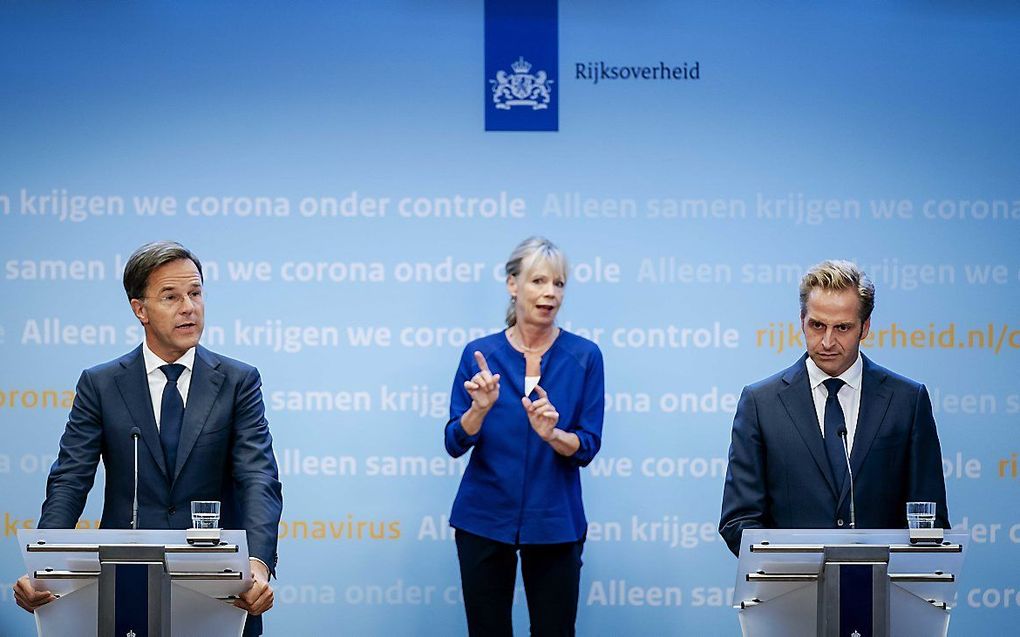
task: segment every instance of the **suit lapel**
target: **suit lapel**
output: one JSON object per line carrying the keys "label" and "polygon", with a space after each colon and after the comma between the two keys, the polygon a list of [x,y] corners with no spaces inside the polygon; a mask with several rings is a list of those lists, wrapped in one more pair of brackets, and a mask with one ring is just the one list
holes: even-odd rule
{"label": "suit lapel", "polygon": [[216,369],[220,364],[218,358],[200,345],[197,349],[185,410],[173,479],[176,480],[206,422],[224,379],[224,374]]}
{"label": "suit lapel", "polygon": [[155,420],[142,351],[140,346],[122,358],[120,362],[123,369],[116,375],[116,383],[133,422],[141,432],[141,437],[154,461],[163,475],[167,475],[163,450]]}
{"label": "suit lapel", "polygon": [[[882,425],[890,403],[892,394],[884,385],[887,373],[862,355],[864,365],[862,375],[860,405],[852,450],[850,456],[850,463],[854,476],[858,476],[873,442]],[[845,481],[840,494],[839,506],[842,506],[843,500],[849,496],[849,481]]]}
{"label": "suit lapel", "polygon": [[853,448],[851,452],[851,465],[855,473],[859,472],[875,438],[880,430],[888,410],[891,401],[892,393],[884,384],[887,376],[884,370],[871,362],[867,357],[863,358],[864,367],[862,377],[862,391],[857,426],[855,432]]}
{"label": "suit lapel", "polygon": [[779,391],[778,395],[795,427],[808,449],[820,473],[824,478],[834,496],[838,493],[832,477],[811,393],[811,389],[805,365],[806,355],[784,373],[783,380],[788,385]]}

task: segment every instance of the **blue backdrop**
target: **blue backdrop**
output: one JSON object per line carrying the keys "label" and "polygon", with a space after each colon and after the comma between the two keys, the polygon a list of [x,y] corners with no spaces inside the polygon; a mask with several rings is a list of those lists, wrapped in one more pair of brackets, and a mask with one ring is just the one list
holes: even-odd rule
{"label": "blue backdrop", "polygon": [[[445,456],[442,441],[450,383],[464,342],[500,327],[506,296],[499,269],[515,243],[531,234],[545,234],[563,247],[573,263],[561,324],[599,341],[606,359],[607,410],[603,451],[583,477],[589,519],[578,626],[580,635],[732,635],[739,629],[729,600],[736,562],[715,533],[732,415],[741,386],[784,368],[800,354],[796,284],[804,268],[826,257],[856,259],[879,287],[868,356],[929,386],[938,420],[952,521],[973,536],[952,625],[956,634],[1007,634],[1018,620],[1020,345],[1020,130],[1017,119],[1020,9],[1006,3],[871,3],[849,6],[789,3],[559,2],[557,68],[512,68],[517,56],[495,64],[529,90],[544,86],[558,110],[558,132],[485,132],[485,110],[499,81],[486,75],[483,2],[366,3],[6,3],[0,11],[0,262],[0,478],[4,532],[0,553],[0,635],[32,634],[32,620],[13,604],[10,586],[22,572],[14,529],[34,525],[78,372],[134,348],[141,338],[118,279],[132,249],[151,239],[178,238],[207,261],[207,346],[259,366],[284,487],[277,605],[267,617],[268,634],[445,635],[465,633],[454,546],[445,520],[464,465]],[[98,486],[83,516],[86,524],[100,518]],[[520,631],[527,624],[523,596],[515,609]]]}

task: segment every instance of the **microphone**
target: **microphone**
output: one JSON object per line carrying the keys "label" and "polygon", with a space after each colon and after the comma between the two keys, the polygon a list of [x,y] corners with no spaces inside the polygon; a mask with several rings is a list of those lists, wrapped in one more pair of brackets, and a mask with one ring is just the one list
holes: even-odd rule
{"label": "microphone", "polygon": [[133,427],[130,433],[133,441],[134,451],[134,485],[132,511],[131,530],[137,529],[138,513],[138,440],[141,433],[139,427]]}
{"label": "microphone", "polygon": [[853,476],[850,462],[850,458],[848,444],[848,430],[844,424],[836,433],[841,437],[843,444],[850,484],[850,528],[855,529],[855,504],[854,493]]}

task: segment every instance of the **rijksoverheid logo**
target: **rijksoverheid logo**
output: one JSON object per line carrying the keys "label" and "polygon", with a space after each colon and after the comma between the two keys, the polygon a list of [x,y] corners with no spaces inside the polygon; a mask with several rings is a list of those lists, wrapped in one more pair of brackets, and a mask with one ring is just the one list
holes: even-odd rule
{"label": "rijksoverheid logo", "polygon": [[485,131],[544,131],[551,132],[559,130],[558,111],[558,97],[554,89],[559,78],[558,0],[485,0],[484,91]]}

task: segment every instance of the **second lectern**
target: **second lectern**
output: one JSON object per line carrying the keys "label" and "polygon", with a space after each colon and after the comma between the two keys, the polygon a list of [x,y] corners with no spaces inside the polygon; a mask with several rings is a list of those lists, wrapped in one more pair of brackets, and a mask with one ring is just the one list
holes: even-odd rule
{"label": "second lectern", "polygon": [[939,538],[912,538],[907,530],[786,530],[746,529],[742,536],[734,601],[745,637],[787,637],[791,635],[816,635],[820,637],[933,637],[947,635],[951,609],[956,605],[957,582],[964,559],[967,534],[950,532]]}

